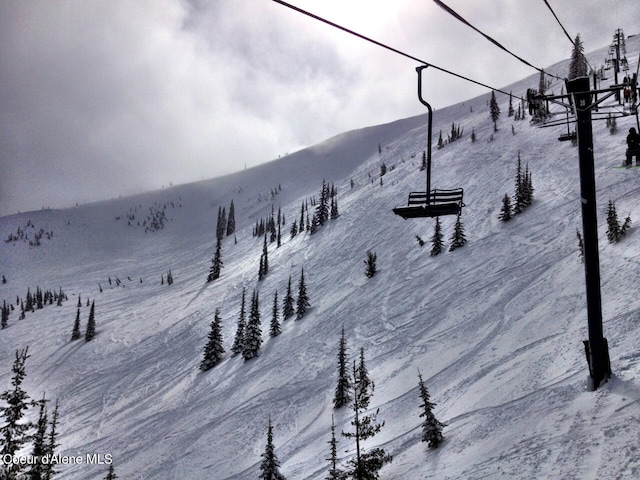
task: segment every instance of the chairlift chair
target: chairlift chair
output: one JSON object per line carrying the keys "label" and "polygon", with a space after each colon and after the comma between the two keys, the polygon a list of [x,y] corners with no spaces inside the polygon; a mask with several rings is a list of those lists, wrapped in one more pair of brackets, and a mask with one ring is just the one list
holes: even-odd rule
{"label": "chairlift chair", "polygon": [[422,86],[421,75],[423,70],[429,66],[424,65],[416,68],[418,75],[418,96],[421,103],[427,107],[428,111],[427,149],[426,158],[427,163],[426,168],[426,191],[409,192],[408,205],[394,208],[393,212],[405,219],[414,218],[430,218],[448,215],[459,215],[464,205],[463,200],[463,188],[451,189],[431,189],[431,155],[432,133],[432,120],[433,114],[431,106],[422,98]]}

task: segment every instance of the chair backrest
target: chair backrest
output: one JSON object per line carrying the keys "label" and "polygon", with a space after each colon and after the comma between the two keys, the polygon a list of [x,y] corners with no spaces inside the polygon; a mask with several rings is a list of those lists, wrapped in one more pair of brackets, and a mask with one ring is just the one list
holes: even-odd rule
{"label": "chair backrest", "polygon": [[432,205],[453,203],[462,204],[463,196],[463,188],[458,189],[440,189],[432,190],[427,196],[427,192],[412,192],[409,194],[408,205]]}

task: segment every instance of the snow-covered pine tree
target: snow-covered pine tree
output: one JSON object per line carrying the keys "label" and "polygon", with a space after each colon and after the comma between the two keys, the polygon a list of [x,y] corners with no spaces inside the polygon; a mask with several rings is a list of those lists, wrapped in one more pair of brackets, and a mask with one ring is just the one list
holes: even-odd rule
{"label": "snow-covered pine tree", "polygon": [[251,307],[249,315],[249,320],[246,326],[244,338],[244,344],[242,354],[245,361],[253,358],[259,355],[259,351],[262,344],[262,336],[261,321],[259,307],[259,294],[254,290],[252,296]]}
{"label": "snow-covered pine tree", "polygon": [[80,308],[77,308],[77,312],[71,337],[71,341],[77,340],[81,338],[80,323]]}
{"label": "snow-covered pine tree", "polygon": [[342,432],[343,437],[354,439],[356,444],[356,456],[348,461],[349,468],[348,474],[351,478],[359,480],[377,480],[379,476],[379,470],[387,463],[392,462],[392,456],[383,449],[378,447],[365,451],[361,443],[380,432],[385,422],[377,423],[378,410],[367,415],[363,413],[368,410],[375,386],[369,377],[364,360],[364,349],[361,347],[360,362],[359,367],[353,361],[353,397],[352,408],[354,415],[354,419],[350,422],[354,430],[349,432]]}
{"label": "snow-covered pine tree", "polygon": [[498,215],[499,220],[504,222],[509,221],[512,217],[512,210],[510,197],[505,193],[503,200],[502,205],[499,216]]}
{"label": "snow-covered pine tree", "polygon": [[119,478],[116,474],[114,468],[113,464],[112,463],[109,467],[107,475],[104,478],[104,480],[115,480]]}
{"label": "snow-covered pine tree", "polygon": [[525,206],[529,206],[533,203],[534,193],[535,190],[532,181],[532,175],[529,169],[528,162],[525,167],[525,172],[523,180],[523,190],[524,194]]}
{"label": "snow-covered pine tree", "polygon": [[316,208],[316,214],[313,218],[317,217],[317,222],[320,226],[324,225],[329,218],[330,211],[329,210],[329,198],[330,196],[326,181],[323,179],[322,187],[320,194],[320,200]]}
{"label": "snow-covered pine tree", "polygon": [[286,294],[283,300],[283,306],[282,308],[283,316],[284,321],[294,315],[295,311],[294,306],[294,299],[292,295],[291,280],[291,276],[289,276]]}
{"label": "snow-covered pine tree", "polygon": [[422,428],[423,434],[421,439],[423,442],[427,442],[429,448],[437,448],[443,440],[442,430],[445,425],[437,420],[433,412],[433,408],[436,404],[430,401],[430,396],[427,388],[420,373],[418,371],[420,396],[423,403],[420,406],[421,410],[420,417],[425,419],[422,424]]}
{"label": "snow-covered pine tree", "polygon": [[266,232],[264,236],[263,250],[260,259],[259,272],[258,279],[261,280],[268,274],[269,267],[268,258],[267,237]]}
{"label": "snow-covered pine tree", "polygon": [[208,337],[208,341],[205,347],[203,358],[200,364],[200,370],[205,371],[210,369],[216,365],[224,356],[225,350],[223,346],[222,327],[221,328],[220,312],[219,308],[216,308],[213,321],[212,321],[210,326],[211,328]]}
{"label": "snow-covered pine tree", "polygon": [[277,293],[277,289],[274,294],[274,298],[272,310],[272,316],[270,324],[270,329],[269,333],[271,338],[278,336],[281,332],[281,328],[279,318],[278,291]]}
{"label": "snow-covered pine tree", "polygon": [[8,324],[8,320],[10,313],[10,308],[6,305],[6,301],[3,301],[3,305],[1,311],[1,328],[3,329],[7,328]]}
{"label": "snow-covered pine tree", "polygon": [[277,232],[277,248],[280,248],[281,246],[281,226],[279,222],[278,221]]}
{"label": "snow-covered pine tree", "polygon": [[518,152],[517,164],[517,168],[515,182],[515,191],[514,196],[513,215],[518,214],[522,212],[527,207],[526,200],[526,196],[525,192],[526,184],[522,170],[520,152]]}
{"label": "snow-covered pine tree", "polygon": [[30,467],[28,474],[28,478],[32,480],[42,480],[46,477],[44,476],[46,465],[42,463],[42,459],[47,453],[47,438],[46,438],[48,422],[46,403],[47,403],[44,393],[42,399],[36,403],[39,407],[39,416],[36,425],[36,431],[32,438],[32,452],[31,454],[34,461]]}
{"label": "snow-covered pine tree", "polygon": [[294,222],[293,222],[290,230],[290,234],[291,238],[293,238],[297,235],[298,231],[297,221],[295,219]]}
{"label": "snow-covered pine tree", "polygon": [[[25,362],[29,358],[28,347],[20,351],[16,351],[12,370],[13,374],[11,383],[12,388],[0,394],[0,398],[6,405],[0,406],[0,415],[4,421],[4,425],[0,429],[0,458],[12,458],[30,439],[29,430],[33,427],[33,423],[24,420],[28,409],[33,403],[26,391],[21,387],[26,375]],[[0,479],[18,479],[26,466],[19,462],[1,462],[0,467]]]}
{"label": "snow-covered pine tree", "polygon": [[233,200],[232,198],[229,208],[229,213],[227,221],[226,235],[229,236],[235,233],[235,209]]}
{"label": "snow-covered pine tree", "polygon": [[275,447],[273,443],[273,428],[270,416],[268,422],[267,443],[264,454],[261,454],[262,460],[260,466],[261,473],[259,477],[260,480],[286,480],[286,477],[279,471],[280,463],[275,452]]}
{"label": "snow-covered pine tree", "polygon": [[584,262],[584,244],[582,235],[579,229],[576,229],[576,234],[578,242],[579,256],[580,259],[583,264]]}
{"label": "snow-covered pine tree", "polygon": [[568,80],[572,80],[576,78],[583,77],[588,75],[588,64],[584,54],[584,47],[579,33],[577,34],[574,42],[574,46],[572,50],[571,59],[569,67]]}
{"label": "snow-covered pine tree", "polygon": [[337,451],[337,444],[338,442],[335,435],[335,428],[334,417],[332,414],[331,434],[331,438],[329,442],[330,448],[330,456],[326,460],[330,462],[330,468],[328,474],[324,480],[347,480],[347,473],[338,468]]}
{"label": "snow-covered pine tree", "polygon": [[270,242],[271,243],[275,242],[277,238],[277,234],[276,223],[274,213],[274,207],[272,203],[271,215],[269,220],[269,224]]}
{"label": "snow-covered pine tree", "polygon": [[451,237],[449,251],[453,251],[458,248],[464,246],[467,240],[464,231],[464,227],[461,221],[461,216],[459,213],[457,216],[456,222],[454,226],[454,231]]}
{"label": "snow-covered pine tree", "polygon": [[430,255],[433,256],[437,255],[442,252],[443,244],[443,236],[439,219],[439,217],[436,217],[436,222],[434,228],[434,233],[431,239],[432,249],[431,247]]}
{"label": "snow-covered pine tree", "polygon": [[217,244],[215,254],[212,260],[212,264],[210,268],[210,271],[207,277],[207,282],[213,281],[219,278],[221,273],[221,269],[223,268],[223,262],[221,256],[221,238],[217,238]]}
{"label": "snow-covered pine tree", "polygon": [[[49,425],[48,442],[46,448],[46,454],[50,457],[55,454],[55,452],[59,445],[57,441],[58,434],[57,430],[59,414],[59,404],[57,399]],[[45,466],[43,479],[48,480],[52,478],[57,472],[54,467],[56,465],[52,462],[50,462]]]}
{"label": "snow-covered pine tree", "polygon": [[338,218],[339,214],[337,197],[338,196],[334,195],[331,198],[331,210],[330,217],[332,220]]}
{"label": "snow-covered pine tree", "polygon": [[365,274],[368,278],[372,278],[376,274],[377,270],[376,266],[377,258],[377,254],[368,250],[367,253],[367,258],[364,262],[366,267]]}
{"label": "snow-covered pine tree", "polygon": [[621,238],[625,236],[627,229],[630,227],[631,221],[630,215],[626,218],[624,224],[619,223],[615,204],[611,199],[609,201],[607,212],[607,225],[608,227],[606,233],[609,243],[617,243]]}
{"label": "snow-covered pine tree", "polygon": [[95,326],[96,328],[95,317],[95,302],[92,302],[88,320],[87,327],[85,334],[85,341],[91,341],[95,337],[96,333]]}
{"label": "snow-covered pine tree", "polygon": [[303,317],[310,305],[309,299],[306,290],[306,286],[304,276],[304,270],[302,267],[298,288],[298,293],[296,313],[297,321]]}
{"label": "snow-covered pine tree", "polygon": [[352,384],[347,363],[347,349],[345,333],[343,325],[339,342],[338,363],[337,361],[338,371],[338,379],[334,396],[334,408],[338,409],[348,404],[351,400],[350,389],[351,391]]}
{"label": "snow-covered pine tree", "polygon": [[510,117],[514,116],[513,99],[512,93],[510,90],[509,97],[509,102],[508,113],[508,117]]}
{"label": "snow-covered pine tree", "polygon": [[495,91],[492,91],[490,103],[490,117],[494,124],[494,131],[497,131],[497,120],[499,119],[500,115],[500,109],[497,102],[495,95]]}
{"label": "snow-covered pine tree", "polygon": [[246,325],[246,289],[243,287],[241,304],[241,308],[237,324],[237,327],[235,335],[233,344],[231,348],[232,356],[235,356],[242,353],[244,348],[244,340]]}

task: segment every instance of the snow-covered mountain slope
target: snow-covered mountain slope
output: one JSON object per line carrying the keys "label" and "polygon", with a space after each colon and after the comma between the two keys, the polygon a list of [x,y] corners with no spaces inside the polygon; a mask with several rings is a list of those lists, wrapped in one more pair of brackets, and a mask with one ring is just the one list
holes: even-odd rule
{"label": "snow-covered mountain slope", "polygon": [[[434,152],[432,188],[465,188],[464,222],[468,243],[463,248],[431,257],[428,244],[419,248],[414,235],[431,238],[435,220],[402,220],[390,210],[405,203],[409,191],[424,189],[424,173],[418,169],[426,141],[426,118],[422,116],[344,134],[309,149],[227,177],[70,209],[32,212],[0,218],[2,239],[19,231],[47,233],[36,248],[23,241],[0,243],[1,301],[14,302],[36,288],[65,290],[70,299],[61,306],[47,306],[18,321],[19,311],[12,312],[7,329],[0,331],[0,391],[9,388],[14,351],[30,346],[25,387],[31,396],[60,400],[59,453],[84,457],[81,465],[58,465],[60,479],[103,479],[107,466],[86,463],[86,454],[111,454],[120,479],[244,479],[257,477],[270,415],[273,423],[276,452],[288,479],[320,479],[327,475],[331,418],[334,414],[338,431],[349,428],[350,410],[332,410],[338,342],[343,325],[352,359],[363,346],[376,389],[371,403],[387,424],[368,445],[382,445],[395,459],[380,472],[383,479],[452,478],[637,478],[640,473],[640,369],[640,297],[634,293],[640,280],[638,234],[634,227],[618,245],[607,244],[605,214],[608,199],[615,201],[620,216],[640,220],[640,171],[610,168],[623,162],[625,134],[636,118],[618,119],[618,134],[611,135],[603,122],[593,123],[598,199],[604,330],[610,346],[613,378],[596,392],[586,391],[588,372],[582,342],[587,336],[584,271],[578,256],[576,229],[581,228],[577,149],[556,139],[565,127],[539,129],[507,117],[508,97],[497,95],[502,114],[492,142],[487,95],[435,112],[434,140],[454,122],[464,127],[464,138]],[[244,289],[260,293],[264,344],[258,358],[248,361],[229,355]],[[323,178],[337,186],[340,215],[311,235],[288,236],[288,227],[299,218],[301,202],[319,193]],[[303,267],[312,307],[303,319],[283,321],[283,334],[271,340],[267,333],[275,290],[282,299],[290,275],[295,287]],[[518,152],[533,174],[535,203],[507,224],[497,220],[503,194],[513,194]],[[446,423],[444,445],[433,451],[420,442],[418,368],[436,404],[436,418]],[[255,222],[270,213],[273,205],[287,216],[282,245],[269,244],[269,275],[259,283],[258,268],[263,239],[251,237]],[[222,278],[205,284],[214,250],[217,210],[235,201],[236,239],[227,236],[222,245]],[[227,357],[204,374],[198,368],[215,308],[220,308]],[[97,337],[91,342],[69,340],[80,294],[83,329],[89,312],[86,300],[96,301]],[[363,274],[367,249],[377,253],[379,272],[369,280]],[[162,210],[166,218],[163,229],[145,232],[144,221]],[[519,95],[538,84],[537,74],[506,88]],[[627,40],[628,59],[635,70],[640,37]],[[352,456],[355,447],[343,437],[338,450],[342,462]],[[170,287],[159,282],[170,268],[176,281]],[[447,241],[455,219],[441,218]],[[588,56],[593,65],[605,58],[604,49]],[[568,61],[548,69],[564,76]],[[390,168],[380,184],[379,174],[382,161]],[[560,83],[549,88],[560,94]]]}

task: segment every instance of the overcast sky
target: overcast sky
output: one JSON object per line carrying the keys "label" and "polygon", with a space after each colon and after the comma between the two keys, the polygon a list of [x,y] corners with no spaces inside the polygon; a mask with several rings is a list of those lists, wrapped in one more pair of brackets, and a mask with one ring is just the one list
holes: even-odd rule
{"label": "overcast sky", "polygon": [[[340,132],[425,113],[416,96],[415,62],[351,36],[269,0],[0,0],[0,215],[35,209],[63,207],[230,173],[319,142]],[[535,73],[451,17],[430,0],[290,0],[295,5],[427,61],[498,88]],[[542,0],[443,0],[463,17],[536,66],[545,67],[570,56],[571,45]],[[636,0],[548,0],[572,37],[580,33],[587,52],[610,44],[616,27],[628,34],[640,33],[640,2]],[[425,74],[427,97],[435,109],[485,93],[484,89],[432,70]]]}

